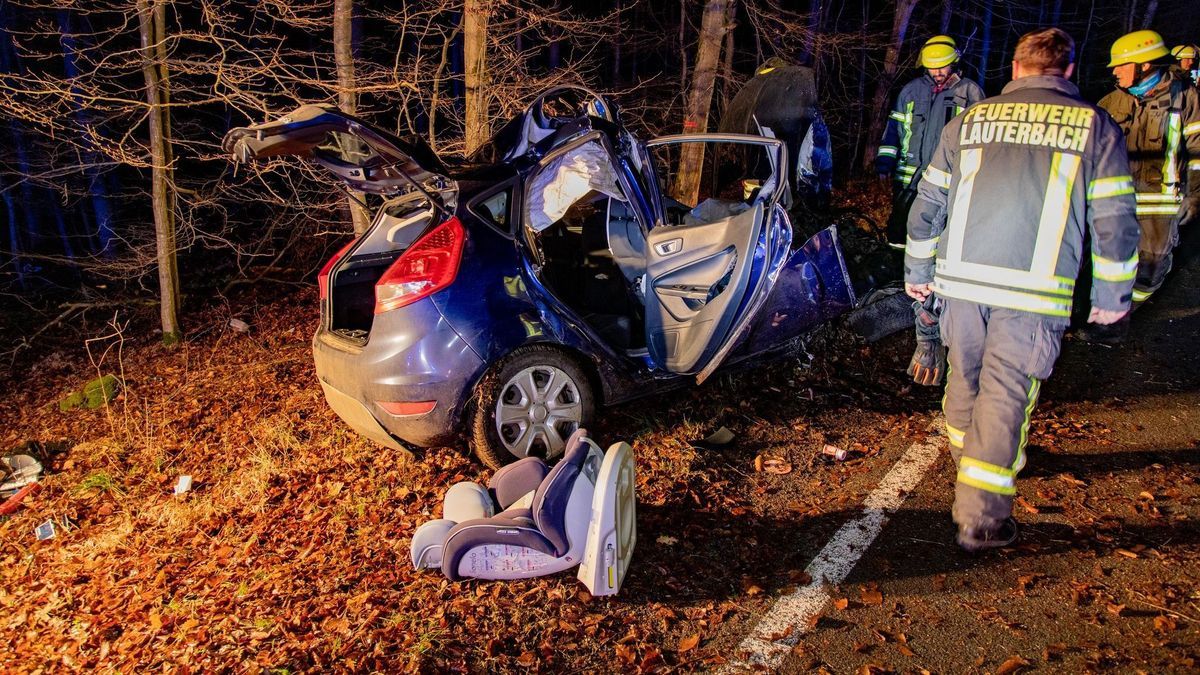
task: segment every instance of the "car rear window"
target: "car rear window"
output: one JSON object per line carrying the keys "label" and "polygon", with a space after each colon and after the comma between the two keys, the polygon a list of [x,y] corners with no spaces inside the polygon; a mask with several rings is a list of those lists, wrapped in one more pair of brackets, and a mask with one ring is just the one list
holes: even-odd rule
{"label": "car rear window", "polygon": [[513,186],[509,184],[491,193],[484,194],[473,201],[469,207],[472,212],[501,233],[507,236],[511,235],[511,209]]}

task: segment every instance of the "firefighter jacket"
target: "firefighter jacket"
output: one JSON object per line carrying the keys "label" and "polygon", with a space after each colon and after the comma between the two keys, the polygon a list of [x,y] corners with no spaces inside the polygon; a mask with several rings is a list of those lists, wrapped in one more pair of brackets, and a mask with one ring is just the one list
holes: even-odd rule
{"label": "firefighter jacket", "polygon": [[1090,229],[1093,277],[1092,307],[1108,310],[1128,309],[1137,266],[1138,223],[1135,217],[1134,188],[1119,128],[1106,113],[1081,99],[1075,85],[1058,76],[1030,76],[1010,82],[1001,95],[977,103],[947,125],[932,160],[919,181],[918,194],[909,218],[905,255],[905,282],[917,284],[933,282],[935,293],[945,297],[1054,317],[1069,318],[1076,277],[1079,273],[1086,228]]}
{"label": "firefighter jacket", "polygon": [[1124,132],[1136,194],[1138,216],[1175,216],[1185,195],[1200,199],[1200,95],[1182,72],[1171,67],[1166,72],[1162,82],[1141,99],[1122,90],[1111,92],[1098,102],[1109,113]]}
{"label": "firefighter jacket", "polygon": [[911,81],[903,87],[890,114],[876,158],[876,173],[893,175],[898,187],[909,187],[918,171],[928,164],[937,146],[942,129],[955,116],[984,97],[982,89],[974,81],[955,75],[942,91],[934,93],[935,82],[926,74]]}

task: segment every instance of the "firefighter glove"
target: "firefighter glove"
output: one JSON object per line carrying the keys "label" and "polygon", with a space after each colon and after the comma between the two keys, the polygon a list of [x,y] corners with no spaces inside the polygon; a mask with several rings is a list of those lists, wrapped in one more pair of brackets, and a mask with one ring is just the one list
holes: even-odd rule
{"label": "firefighter glove", "polygon": [[937,386],[941,384],[946,367],[946,355],[945,350],[940,339],[918,341],[907,371],[915,383],[926,386]]}

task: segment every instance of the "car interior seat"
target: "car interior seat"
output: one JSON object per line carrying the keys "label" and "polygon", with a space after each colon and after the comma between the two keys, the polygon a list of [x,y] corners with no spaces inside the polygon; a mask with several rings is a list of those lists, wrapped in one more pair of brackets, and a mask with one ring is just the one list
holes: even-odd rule
{"label": "car interior seat", "polygon": [[486,488],[466,481],[451,486],[443,500],[443,518],[421,524],[410,543],[413,568],[438,568],[452,581],[468,578],[507,580],[538,577],[581,566],[577,575],[593,595],[612,595],[618,591],[636,543],[634,465],[630,445],[616,442],[604,453],[587,435],[581,427],[569,438],[562,460],[551,469],[539,458],[527,457],[497,471]]}

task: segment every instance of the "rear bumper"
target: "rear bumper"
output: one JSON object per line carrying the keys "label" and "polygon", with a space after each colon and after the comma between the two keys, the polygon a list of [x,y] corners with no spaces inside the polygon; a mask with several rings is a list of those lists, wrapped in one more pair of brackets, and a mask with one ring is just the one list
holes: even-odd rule
{"label": "rear bumper", "polygon": [[[472,386],[484,369],[484,363],[450,326],[431,301],[427,298],[411,305],[376,316],[368,343],[360,347],[321,328],[314,337],[313,348],[316,371],[328,404],[347,425],[363,436],[389,447],[402,448],[402,443],[420,447],[436,446],[448,442],[457,434],[463,410]],[[391,415],[379,403],[435,401],[431,412],[415,415]]]}

